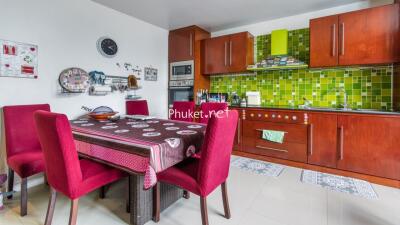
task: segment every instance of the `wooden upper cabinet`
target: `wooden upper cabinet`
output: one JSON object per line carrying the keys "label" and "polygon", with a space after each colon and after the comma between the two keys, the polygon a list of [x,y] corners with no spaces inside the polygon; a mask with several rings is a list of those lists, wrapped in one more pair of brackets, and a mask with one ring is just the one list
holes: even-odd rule
{"label": "wooden upper cabinet", "polygon": [[359,115],[351,115],[341,116],[338,116],[338,162],[337,167],[344,170],[378,176],[393,179],[400,180],[400,157],[399,144],[400,122],[400,118],[395,116]]}
{"label": "wooden upper cabinet", "polygon": [[339,16],[335,15],[331,16],[315,19],[310,20],[310,67],[319,67],[338,66],[338,28]]}
{"label": "wooden upper cabinet", "polygon": [[210,74],[233,73],[246,71],[249,64],[254,64],[254,38],[249,32],[245,32],[235,34],[222,36],[204,40],[204,61],[203,74]]}
{"label": "wooden upper cabinet", "polygon": [[222,36],[220,37],[206,39],[203,41],[204,51],[204,55],[203,74],[212,74],[217,72],[220,73],[228,73],[228,54],[229,36]]}
{"label": "wooden upper cabinet", "polygon": [[188,28],[183,28],[171,31],[170,30],[169,37],[169,61],[172,62],[194,60],[194,41],[195,31],[194,27],[186,27]]}
{"label": "wooden upper cabinet", "polygon": [[310,20],[310,67],[317,67],[342,66],[357,65],[380,64],[400,62],[400,46],[399,42],[400,34],[400,13],[399,4],[391,4],[383,6],[356,11],[332,16]]}
{"label": "wooden upper cabinet", "polygon": [[315,113],[309,113],[309,144],[308,163],[310,164],[328,167],[336,168],[337,164],[337,114]]}
{"label": "wooden upper cabinet", "polygon": [[373,8],[342,14],[339,17],[339,33],[340,47],[339,51],[340,55],[339,60],[339,65],[372,64],[390,63],[397,62],[399,59],[400,50],[396,42],[400,41],[398,36],[399,32],[399,4],[393,4],[389,5]]}

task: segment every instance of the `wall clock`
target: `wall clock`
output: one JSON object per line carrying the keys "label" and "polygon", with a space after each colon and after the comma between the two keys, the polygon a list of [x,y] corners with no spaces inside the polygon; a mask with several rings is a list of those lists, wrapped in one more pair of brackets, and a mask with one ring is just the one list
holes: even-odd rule
{"label": "wall clock", "polygon": [[113,57],[117,54],[118,50],[118,47],[115,41],[108,37],[102,37],[98,39],[97,44],[97,48],[101,55],[102,55],[109,58]]}

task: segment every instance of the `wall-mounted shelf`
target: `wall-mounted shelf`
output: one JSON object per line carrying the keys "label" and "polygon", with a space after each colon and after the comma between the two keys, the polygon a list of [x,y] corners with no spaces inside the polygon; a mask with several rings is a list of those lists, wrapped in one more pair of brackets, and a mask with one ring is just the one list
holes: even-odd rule
{"label": "wall-mounted shelf", "polygon": [[260,71],[277,70],[294,69],[304,69],[308,68],[308,65],[306,64],[302,64],[304,65],[292,65],[280,66],[262,67],[248,67],[247,70],[250,71]]}

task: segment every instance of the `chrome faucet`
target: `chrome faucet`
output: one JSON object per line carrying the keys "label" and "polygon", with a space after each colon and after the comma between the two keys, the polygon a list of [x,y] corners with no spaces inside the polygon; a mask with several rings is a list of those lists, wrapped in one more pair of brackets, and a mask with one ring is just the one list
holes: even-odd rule
{"label": "chrome faucet", "polygon": [[342,105],[343,105],[343,109],[345,110],[349,110],[347,102],[347,95],[346,91],[344,87],[340,87],[342,88],[339,88],[339,92],[343,92],[344,101]]}
{"label": "chrome faucet", "polygon": [[311,101],[304,97],[303,98],[304,102],[303,107],[306,109],[310,109],[312,104]]}

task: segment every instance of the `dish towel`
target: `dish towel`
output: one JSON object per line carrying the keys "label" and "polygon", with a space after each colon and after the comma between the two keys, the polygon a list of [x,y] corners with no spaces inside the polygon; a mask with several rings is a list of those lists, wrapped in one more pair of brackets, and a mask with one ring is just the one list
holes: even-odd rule
{"label": "dish towel", "polygon": [[266,130],[262,130],[262,139],[282,144],[284,139],[285,134],[286,133],[282,131]]}

